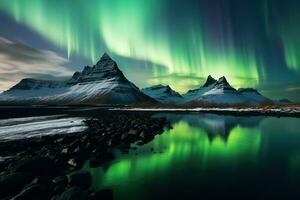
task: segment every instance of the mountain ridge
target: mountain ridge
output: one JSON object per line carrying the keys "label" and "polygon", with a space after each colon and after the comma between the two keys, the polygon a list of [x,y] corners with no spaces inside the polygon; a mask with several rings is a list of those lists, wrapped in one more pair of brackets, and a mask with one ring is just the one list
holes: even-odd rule
{"label": "mountain ridge", "polygon": [[[237,90],[230,85],[225,76],[220,77],[218,80],[214,79],[210,74],[206,80],[204,84],[198,88],[189,91],[181,95],[181,99],[175,103],[179,105],[195,103],[206,104],[232,105],[235,104],[243,104],[256,105],[266,103],[270,103],[273,101],[266,97],[261,94],[255,89],[251,88],[241,88]],[[143,89],[142,92],[150,96],[158,101],[163,102],[161,99],[167,99],[172,97],[170,96],[166,96],[166,94],[160,94],[152,95],[148,92]],[[155,87],[155,86],[149,87],[147,88],[151,88]]]}
{"label": "mountain ridge", "polygon": [[273,101],[259,93],[256,89],[250,88],[242,88],[236,89],[230,85],[225,76],[221,77],[217,80],[210,75],[207,78],[204,84],[198,88],[189,91],[182,95],[175,91],[168,85],[156,85],[144,88],[140,90],[137,86],[128,80],[119,68],[117,63],[105,52],[94,66],[84,66],[81,71],[74,72],[73,76],[69,79],[64,81],[47,80],[43,80],[28,78],[23,79],[14,86],[0,94],[0,104],[7,103],[46,104],[61,104],[66,105],[89,104],[95,105],[102,104],[138,104],[148,102],[155,103],[183,105],[192,103],[209,104],[217,104],[226,105],[243,104],[256,105],[264,103],[272,103]]}
{"label": "mountain ridge", "polygon": [[23,79],[17,84],[0,95],[0,103],[11,103],[16,104],[20,103],[31,104],[57,104],[61,105],[92,104],[96,105],[101,104],[129,104],[150,102],[152,103],[157,102],[140,91],[139,88],[129,81],[118,67],[117,63],[108,56],[105,52],[94,66],[85,66],[81,72],[75,72],[69,80],[60,82],[55,81],[32,79]]}
{"label": "mountain ridge", "polygon": [[141,91],[145,94],[153,98],[162,103],[169,104],[180,104],[183,99],[183,98],[179,93],[174,90],[168,85],[165,85],[159,84],[157,85],[156,85],[144,88]]}

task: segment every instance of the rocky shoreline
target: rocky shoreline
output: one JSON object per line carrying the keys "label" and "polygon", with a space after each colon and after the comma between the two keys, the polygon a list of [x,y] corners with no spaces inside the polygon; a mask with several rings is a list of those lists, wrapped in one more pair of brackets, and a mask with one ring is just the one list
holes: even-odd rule
{"label": "rocky shoreline", "polygon": [[85,132],[73,134],[58,135],[12,141],[4,141],[0,142],[0,169],[0,199],[12,199],[16,200],[39,199],[63,200],[74,199],[79,200],[88,199],[92,200],[101,199],[113,199],[113,191],[109,188],[99,191],[92,191],[89,189],[92,183],[91,177],[89,173],[76,172],[87,162],[91,168],[98,167],[107,163],[115,158],[112,150],[117,148],[123,153],[127,153],[133,143],[142,145],[151,141],[156,134],[161,134],[165,127],[170,126],[165,118],[152,118],[148,115],[143,114],[115,112],[103,112],[99,116],[85,121],[87,128]]}

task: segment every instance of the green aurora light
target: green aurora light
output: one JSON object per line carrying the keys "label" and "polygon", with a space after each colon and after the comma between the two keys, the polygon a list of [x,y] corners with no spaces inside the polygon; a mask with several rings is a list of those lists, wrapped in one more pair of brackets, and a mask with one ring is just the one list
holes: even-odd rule
{"label": "green aurora light", "polygon": [[[92,0],[88,1],[76,0],[71,1],[65,0],[34,0],[30,1],[18,0],[0,0],[0,10],[6,13],[20,23],[29,27],[53,43],[66,51],[66,55],[70,58],[74,55],[79,55],[95,62],[103,51],[108,51],[114,55],[126,58],[140,60],[152,63],[152,78],[147,84],[156,84],[161,83],[168,84],[182,92],[199,84],[200,80],[186,79],[176,80],[173,75],[178,74],[185,77],[205,77],[210,74],[216,77],[226,76],[234,87],[254,87],[272,75],[267,72],[270,67],[265,58],[265,45],[262,41],[271,41],[275,38],[279,38],[283,45],[283,52],[287,68],[297,71],[300,69],[299,29],[296,20],[300,18],[297,5],[287,7],[288,12],[284,13],[284,17],[279,17],[281,1],[252,1],[255,3],[243,3],[227,0],[227,4],[220,1],[209,3],[205,1],[191,1],[185,4],[177,4],[170,0]],[[154,77],[167,76],[164,78],[156,78]],[[125,68],[127,64],[120,64]],[[249,14],[245,12],[248,8]]]}
{"label": "green aurora light", "polygon": [[[226,141],[218,135],[211,140],[203,129],[191,127],[188,123],[182,121],[175,124],[172,130],[165,131],[165,133],[156,137],[154,141],[139,148],[139,156],[134,156],[134,152],[129,155],[123,155],[113,163],[107,169],[97,168],[92,169],[86,166],[81,170],[88,171],[92,175],[94,182],[93,188],[97,189],[109,187],[111,188],[120,187],[124,189],[124,195],[130,191],[140,191],[138,184],[133,183],[148,180],[158,180],[165,176],[169,176],[172,165],[180,169],[190,165],[190,160],[196,160],[193,164],[197,169],[205,174],[205,171],[215,166],[234,165],[238,166],[246,160],[250,164],[256,165],[256,157],[260,148],[261,140],[261,134],[259,129],[253,128],[245,128],[238,125],[230,131],[229,136]],[[154,154],[148,151],[152,146],[156,152],[164,152]],[[134,187],[139,188],[138,190],[130,190]]]}

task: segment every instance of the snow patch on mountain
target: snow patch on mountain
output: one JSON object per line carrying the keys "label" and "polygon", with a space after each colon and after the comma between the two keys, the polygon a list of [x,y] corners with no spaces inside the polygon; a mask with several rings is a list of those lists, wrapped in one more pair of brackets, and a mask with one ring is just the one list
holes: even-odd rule
{"label": "snow patch on mountain", "polygon": [[183,99],[183,98],[179,93],[175,91],[169,86],[160,85],[157,85],[146,88],[143,88],[141,91],[145,94],[162,103],[171,104],[178,104],[182,103]]}
{"label": "snow patch on mountain", "polygon": [[183,95],[185,103],[194,103],[219,104],[223,104],[221,105],[228,104],[230,105],[235,104],[260,104],[269,102],[273,102],[267,98],[260,94],[257,90],[250,88],[242,88],[237,90],[230,85],[224,76],[216,80],[210,76],[208,76],[206,83],[201,87],[197,89],[188,91],[187,93]]}
{"label": "snow patch on mountain", "polygon": [[268,103],[272,102],[272,100],[266,97],[265,97],[256,90],[252,88],[239,88],[238,91],[239,92],[245,97],[251,101],[251,102],[264,103]]}
{"label": "snow patch on mountain", "polygon": [[95,105],[102,104],[128,104],[146,102],[154,102],[154,100],[142,93],[134,84],[127,80],[123,73],[118,67],[116,62],[114,61],[105,53],[97,63],[97,64],[92,67],[88,66],[84,67],[83,72],[75,72],[71,79],[65,82],[48,81],[31,79],[23,79],[14,87],[0,95],[0,103],[40,104],[61,104],[65,105],[86,104],[91,104]]}

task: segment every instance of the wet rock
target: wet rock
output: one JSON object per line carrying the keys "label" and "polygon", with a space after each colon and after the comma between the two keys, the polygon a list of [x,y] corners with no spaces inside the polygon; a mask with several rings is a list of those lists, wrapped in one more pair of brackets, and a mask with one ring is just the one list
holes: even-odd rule
{"label": "wet rock", "polygon": [[51,177],[47,176],[39,176],[35,178],[34,178],[32,182],[30,183],[35,184],[49,184],[51,179]]}
{"label": "wet rock", "polygon": [[90,196],[90,200],[113,200],[113,191],[110,189],[104,189],[102,190],[101,190],[97,192],[91,193]]}
{"label": "wet rock", "polygon": [[[34,138],[22,140],[5,142],[0,142],[0,151],[3,157],[10,158],[0,164],[0,170],[8,170],[17,173],[24,173],[30,176],[30,181],[26,178],[14,178],[2,187],[3,183],[1,180],[4,175],[0,175],[0,200],[2,195],[13,195],[20,194],[18,198],[22,198],[31,192],[38,191],[38,185],[46,185],[51,187],[53,199],[66,199],[71,198],[74,193],[82,194],[82,190],[77,188],[88,189],[92,178],[83,175],[79,178],[74,177],[68,182],[66,175],[81,168],[86,160],[90,160],[89,163],[91,167],[97,167],[105,164],[114,159],[114,155],[110,152],[112,148],[118,148],[123,153],[127,153],[133,143],[140,144],[144,144],[152,140],[155,135],[163,132],[163,126],[167,124],[164,119],[153,119],[143,115],[118,113],[118,114],[107,113],[96,119],[86,120],[87,130],[81,133],[71,134],[65,135],[45,136],[41,138]],[[75,189],[69,190],[70,185],[75,186]],[[79,195],[73,198],[81,198]],[[5,191],[12,191],[12,194]],[[36,178],[32,181],[35,176]]]}
{"label": "wet rock", "polygon": [[55,185],[53,191],[54,194],[60,194],[64,192],[66,188],[67,184],[65,183],[59,183]]}
{"label": "wet rock", "polygon": [[129,135],[138,136],[138,130],[134,129],[130,129],[128,133]]}
{"label": "wet rock", "polygon": [[79,157],[75,157],[68,160],[68,164],[77,169],[78,169],[82,167],[84,163],[84,158],[77,156]]}
{"label": "wet rock", "polygon": [[89,188],[91,186],[92,180],[92,179],[89,173],[75,173],[68,176],[68,183],[72,186],[76,186],[84,190]]}
{"label": "wet rock", "polygon": [[147,132],[142,131],[139,136],[140,136],[141,140],[145,143],[146,143],[154,139],[154,135],[150,133],[145,133]]}
{"label": "wet rock", "polygon": [[105,162],[103,159],[95,157],[94,157],[90,159],[89,164],[89,165],[91,168],[95,168],[100,166],[104,164]]}
{"label": "wet rock", "polygon": [[97,167],[98,167],[104,164],[105,163],[110,161],[114,159],[116,157],[112,154],[114,153],[108,152],[103,152],[94,157],[90,159],[89,163],[90,167],[94,168]]}
{"label": "wet rock", "polygon": [[14,200],[24,200],[41,199],[49,199],[51,195],[51,191],[49,187],[45,185],[36,184],[26,188],[20,193],[16,196],[11,199]]}
{"label": "wet rock", "polygon": [[82,190],[78,187],[72,187],[62,193],[57,199],[58,200],[87,200],[88,198],[88,194]]}
{"label": "wet rock", "polygon": [[51,159],[44,157],[31,157],[33,158],[28,158],[20,161],[17,163],[13,169],[13,171],[18,172],[27,172],[36,175],[46,175],[55,173],[57,169],[56,164],[55,166],[51,160]]}
{"label": "wet rock", "polygon": [[55,195],[53,196],[52,196],[50,200],[56,200],[61,197],[59,195]]}
{"label": "wet rock", "polygon": [[56,177],[51,181],[56,184],[62,183],[66,183],[65,184],[68,182],[68,178],[65,176],[57,176],[59,177]]}
{"label": "wet rock", "polygon": [[4,197],[9,195],[18,193],[24,186],[32,181],[33,177],[31,174],[22,172],[17,172],[15,173],[9,174],[5,174],[0,176],[0,198]]}
{"label": "wet rock", "polygon": [[131,134],[127,133],[125,133],[121,135],[121,141],[128,143],[130,143],[136,140],[136,135]]}

